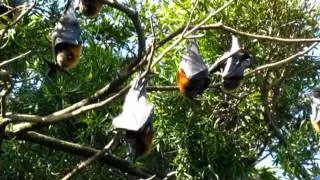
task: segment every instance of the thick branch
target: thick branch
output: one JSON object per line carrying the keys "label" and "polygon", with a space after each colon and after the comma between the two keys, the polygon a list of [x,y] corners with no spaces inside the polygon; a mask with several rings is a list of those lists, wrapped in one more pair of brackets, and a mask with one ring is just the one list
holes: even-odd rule
{"label": "thick branch", "polygon": [[114,143],[114,142],[118,140],[119,131],[118,133],[117,131],[112,139],[103,149],[92,156],[85,161],[83,161],[77,165],[74,169],[62,178],[62,180],[66,180],[69,179],[77,173],[79,172],[86,167],[90,165],[97,160],[101,159],[107,153]]}
{"label": "thick branch", "polygon": [[[30,132],[32,131],[24,133],[23,133],[18,136],[18,138],[46,146],[53,149],[59,150],[73,154],[78,156],[89,157],[90,157],[100,152],[99,150],[91,148],[81,145],[58,139],[41,134],[36,132]],[[102,158],[99,161],[118,169],[124,172],[126,172],[133,175],[145,178],[147,178],[153,175],[154,173],[153,174],[147,173],[144,169],[146,168],[140,168],[136,167],[132,164],[126,161],[110,155],[107,155]],[[157,177],[163,178],[167,175],[163,175],[157,174]],[[150,172],[150,169],[146,171]]]}
{"label": "thick branch", "polygon": [[262,113],[265,121],[269,128],[274,134],[278,139],[282,145],[287,146],[287,142],[285,137],[282,134],[280,130],[276,124],[273,115],[269,106],[270,106],[270,102],[268,100],[269,97],[268,96],[269,91],[268,84],[269,86],[268,79],[269,72],[267,72],[267,76],[266,74],[263,84],[262,82],[261,93],[261,100],[263,108],[263,112]]}
{"label": "thick branch", "polygon": [[149,86],[147,87],[147,91],[176,91],[180,90],[178,88],[178,86],[170,85],[168,86]]}
{"label": "thick branch", "polygon": [[[70,112],[66,111],[67,108],[59,112],[54,113],[50,115],[43,117],[35,115],[21,114],[15,114],[11,115],[9,119],[6,123],[29,122],[16,125],[13,126],[12,131],[16,133],[21,131],[25,131],[29,129],[31,129],[37,126],[42,125],[51,124],[62,120],[67,119],[88,111],[102,107],[111,102],[122,95],[127,92],[131,85],[127,85],[127,86],[123,88],[118,92],[107,98],[105,100],[87,105],[86,105],[82,103],[89,102],[87,101],[91,98],[88,98],[76,104],[73,106],[82,104],[83,105],[79,107]],[[150,62],[152,57],[153,56],[148,56],[147,58]],[[100,95],[101,96],[103,92],[108,93],[107,88],[106,90],[102,91]],[[136,69],[132,69],[132,72],[136,72],[137,68]],[[148,71],[143,74],[145,77],[148,73]],[[144,62],[140,62],[141,65]],[[151,54],[153,54],[152,51]],[[119,83],[121,83],[120,80]],[[109,94],[111,94],[110,91]]]}
{"label": "thick branch", "polygon": [[136,61],[138,63],[141,59],[146,50],[145,38],[143,29],[137,12],[119,3],[115,0],[103,0],[104,3],[108,5],[125,13],[132,21],[136,30],[138,37],[138,45],[139,43],[138,52],[138,57]]}
{"label": "thick branch", "polygon": [[[9,121],[6,123],[17,122],[30,122],[28,123],[24,123],[18,124],[13,126],[13,132],[18,132],[23,131],[47,124],[52,124],[50,123],[56,122],[60,120],[69,118],[84,112],[103,106],[112,101],[118,97],[123,93],[128,90],[128,86],[119,91],[119,87],[124,83],[127,78],[135,72],[147,61],[147,57],[145,57],[135,66],[130,69],[130,65],[120,73],[118,78],[113,80],[112,82],[99,90],[91,96],[80,101],[66,108],[59,111],[53,113],[47,116],[43,117],[35,115],[15,114],[11,116]],[[99,98],[106,98],[106,99],[97,103],[89,104],[95,101],[99,100]],[[110,95],[118,91],[115,95],[111,96]]]}
{"label": "thick branch", "polygon": [[73,111],[64,114],[56,115],[51,115],[43,117],[34,115],[20,114],[15,114],[10,116],[10,123],[23,122],[29,122],[29,124],[26,124],[22,126],[16,126],[17,128],[13,127],[13,132],[16,132],[24,130],[31,128],[37,124],[33,124],[35,123],[40,124],[51,124],[61,120],[67,119],[74,116],[78,115],[84,112],[98,108],[103,106],[124,94],[126,92],[127,92],[130,87],[130,85],[128,85],[117,93],[101,102],[91,104],[84,106],[81,107]]}

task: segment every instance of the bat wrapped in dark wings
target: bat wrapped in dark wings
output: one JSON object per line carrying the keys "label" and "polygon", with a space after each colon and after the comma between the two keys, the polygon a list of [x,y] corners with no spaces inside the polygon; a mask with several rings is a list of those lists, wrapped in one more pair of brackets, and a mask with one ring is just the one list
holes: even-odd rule
{"label": "bat wrapped in dark wings", "polygon": [[124,104],[122,113],[120,115],[113,119],[112,124],[116,129],[122,129],[126,130],[126,140],[129,146],[129,152],[135,155],[135,157],[147,154],[150,151],[154,134],[152,123],[154,115],[153,112],[153,106],[147,102],[146,93],[146,85],[138,76],[133,82],[131,88],[126,96]]}
{"label": "bat wrapped in dark wings", "polygon": [[209,86],[210,80],[208,76],[208,68],[204,62],[199,52],[198,47],[198,46],[195,39],[191,39],[190,41],[191,45],[192,46],[187,49],[187,54],[182,58],[179,65],[179,69],[176,80],[177,80],[178,87],[180,92],[187,97],[192,99],[198,95],[202,94],[204,90]]}
{"label": "bat wrapped in dark wings", "polygon": [[232,46],[230,51],[224,54],[222,58],[219,59],[225,58],[226,60],[227,61],[222,61],[217,68],[218,69],[222,70],[222,74],[223,82],[222,86],[224,90],[230,91],[235,89],[239,87],[243,79],[244,75],[244,70],[252,65],[254,60],[254,57],[252,53],[246,49],[240,48],[239,45],[238,40],[233,34],[232,37]]}
{"label": "bat wrapped in dark wings", "polygon": [[69,69],[75,67],[78,63],[80,58],[81,50],[81,38],[80,40],[81,31],[79,22],[75,15],[74,3],[70,0],[68,3],[67,8],[63,15],[55,27],[52,34],[53,42],[52,40],[53,51],[55,58],[57,64],[64,69]]}
{"label": "bat wrapped in dark wings", "polygon": [[317,131],[316,132],[320,133],[320,87],[315,87],[317,88],[314,88],[310,96],[311,108],[312,111],[310,117],[313,128]]}

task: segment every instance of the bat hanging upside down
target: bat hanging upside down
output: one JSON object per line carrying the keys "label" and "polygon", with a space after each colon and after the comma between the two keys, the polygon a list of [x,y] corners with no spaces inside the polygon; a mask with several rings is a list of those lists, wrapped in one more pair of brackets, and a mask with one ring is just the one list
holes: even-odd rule
{"label": "bat hanging upside down", "polygon": [[187,49],[187,55],[182,58],[179,65],[179,70],[176,78],[179,90],[183,95],[191,99],[197,96],[202,94],[204,90],[208,87],[210,81],[208,73],[208,68],[204,62],[199,52],[196,40],[193,39],[189,41],[191,42],[191,47]]}
{"label": "bat hanging upside down", "polygon": [[226,60],[221,61],[216,68],[210,71],[213,72],[221,70],[222,72],[222,88],[227,91],[231,91],[236,89],[240,86],[242,81],[244,77],[244,70],[252,65],[255,59],[253,55],[249,50],[245,49],[239,47],[238,39],[233,35],[232,36],[232,43],[231,50],[223,55],[223,59],[225,58]]}
{"label": "bat hanging upside down", "polygon": [[154,116],[153,111],[153,106],[148,103],[146,97],[146,85],[138,76],[133,82],[131,88],[126,96],[124,104],[122,113],[112,120],[112,126],[118,129],[122,129],[126,131],[126,135],[125,139],[129,147],[129,154],[133,155],[133,160],[140,156],[146,155],[151,149],[154,136],[154,131],[152,125],[153,120]]}
{"label": "bat hanging upside down", "polygon": [[55,27],[52,34],[53,42],[52,40],[53,51],[55,58],[56,63],[62,68],[67,70],[75,67],[78,63],[80,58],[81,50],[81,38],[80,40],[81,31],[79,22],[75,15],[74,4],[72,0],[69,0],[66,10]]}

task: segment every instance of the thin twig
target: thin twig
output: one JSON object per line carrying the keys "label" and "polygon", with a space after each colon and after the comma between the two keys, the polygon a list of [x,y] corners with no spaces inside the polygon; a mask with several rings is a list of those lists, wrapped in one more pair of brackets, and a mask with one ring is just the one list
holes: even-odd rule
{"label": "thin twig", "polygon": [[20,55],[8,60],[6,60],[0,63],[0,68],[14,61],[24,57],[31,53],[31,51],[27,51],[26,53]]}
{"label": "thin twig", "polygon": [[[19,9],[22,9],[26,6],[24,5],[20,5],[18,6],[17,6],[13,8],[9,6],[7,6],[5,7],[10,9],[10,10],[0,15],[0,19],[1,18]],[[3,3],[2,5],[4,5]]]}
{"label": "thin twig", "polygon": [[303,51],[299,51],[299,52],[287,58],[277,62],[263,65],[258,67],[255,69],[251,71],[244,75],[247,76],[248,76],[264,69],[272,68],[288,63],[293,60],[299,57],[300,56],[301,56],[313,49],[318,43],[319,42],[316,42],[314,43],[310,46],[309,47],[304,49]]}
{"label": "thin twig", "polygon": [[191,31],[189,31],[184,35],[188,36],[194,32],[194,31],[198,30],[198,28],[205,24],[208,20],[226,8],[230,5],[231,5],[231,3],[235,0],[230,0],[222,6],[216,10],[215,11],[211,11],[207,17],[201,22],[190,30]]}
{"label": "thin twig", "polygon": [[[305,43],[316,42],[320,42],[320,38],[285,38],[268,36],[249,33],[237,30],[224,24],[221,22],[207,25],[203,25],[198,28],[198,30],[204,30],[221,29],[225,31],[230,32],[236,35],[245,36],[251,38],[253,38],[265,40],[276,42],[291,43]],[[171,40],[177,36],[181,33],[182,33],[186,26],[187,25],[183,25],[174,32],[167,36],[159,42],[156,48],[158,48],[162,46],[166,43]],[[194,28],[193,27],[193,26],[189,26],[188,29]]]}
{"label": "thin twig", "polygon": [[[252,34],[250,33],[239,31],[235,29],[225,25],[221,24],[219,28],[223,29],[224,30],[235,34],[244,36],[252,38],[267,40],[272,41],[278,42],[291,43],[297,43],[316,42],[320,42],[320,38],[283,38],[268,36]],[[209,27],[210,27],[210,25],[206,26]],[[206,28],[205,25],[204,28]]]}
{"label": "thin twig", "polygon": [[1,46],[1,42],[3,41],[4,36],[9,29],[16,24],[27,14],[31,11],[34,6],[35,8],[36,2],[36,1],[31,5],[30,5],[28,9],[27,9],[21,14],[20,15],[15,21],[6,26],[6,27],[2,32],[2,34],[0,34],[0,44]]}
{"label": "thin twig", "polygon": [[69,179],[77,173],[79,172],[90,165],[94,162],[100,159],[104,156],[106,155],[106,154],[110,149],[114,143],[114,142],[118,140],[119,136],[119,132],[115,132],[115,134],[113,138],[111,140],[103,149],[96,153],[92,156],[86,160],[81,162],[70,172],[63,177],[62,180],[67,180]]}
{"label": "thin twig", "polygon": [[[173,85],[169,85],[167,86],[148,86],[147,89],[149,91],[176,91],[180,90],[178,88],[178,86]],[[216,83],[209,85],[208,89],[209,88],[215,88],[220,87],[222,83],[218,82],[220,83]]]}
{"label": "thin twig", "polygon": [[188,22],[181,35],[183,38],[185,34],[188,29],[189,25],[190,26],[192,19],[192,17],[197,6],[199,1],[197,0],[195,3],[194,7],[193,7],[191,12],[189,18]]}
{"label": "thin twig", "polygon": [[153,37],[152,42],[150,49],[149,57],[147,59],[148,63],[146,72],[149,73],[151,70],[152,61],[154,56],[155,51],[155,47],[156,41],[155,32],[152,19],[152,15],[150,18],[150,22],[152,34]]}

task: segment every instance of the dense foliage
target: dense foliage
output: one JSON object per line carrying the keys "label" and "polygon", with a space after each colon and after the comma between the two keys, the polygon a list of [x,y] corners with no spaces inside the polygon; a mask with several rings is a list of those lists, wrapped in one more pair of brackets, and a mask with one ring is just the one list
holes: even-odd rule
{"label": "dense foliage", "polygon": [[[304,179],[313,178],[320,173],[319,161],[315,157],[318,153],[319,136],[313,131],[309,118],[310,111],[308,97],[308,93],[318,82],[319,57],[317,49],[286,63],[267,68],[247,76],[240,88],[233,92],[225,92],[218,86],[212,85],[221,82],[221,77],[217,74],[211,75],[211,87],[200,97],[194,101],[184,98],[176,89],[162,90],[162,86],[175,85],[176,75],[180,59],[185,52],[187,41],[183,40],[172,48],[153,68],[154,74],[147,85],[155,88],[148,92],[149,101],[154,105],[155,111],[154,127],[156,131],[156,136],[151,153],[134,163],[139,167],[146,167],[155,172],[165,174],[176,170],[177,179],[277,179],[276,171],[266,168],[254,167],[266,153],[272,156],[275,164],[281,167],[286,177]],[[7,112],[45,116],[69,106],[93,94],[119,76],[120,72],[135,59],[138,49],[136,31],[131,19],[124,13],[107,5],[97,17],[90,19],[79,15],[82,31],[83,48],[80,62],[76,68],[70,70],[72,77],[60,72],[54,79],[47,76],[48,62],[52,60],[51,31],[61,15],[65,2],[41,0],[20,22],[9,28],[0,44],[0,62],[4,61],[31,50],[30,54],[4,66],[9,71],[14,87],[6,99]],[[205,25],[221,22],[225,25],[235,29],[241,45],[247,47],[255,54],[256,60],[253,69],[263,65],[280,61],[293,55],[311,45],[311,41],[290,42],[251,36],[260,35],[292,39],[317,37],[319,27],[319,8],[310,3],[297,0],[263,0],[259,1],[250,0],[246,1],[235,1],[208,21]],[[51,146],[23,138],[25,132],[15,132],[15,128],[19,123],[7,125],[0,157],[0,178],[27,179],[59,179],[72,169],[83,157],[56,149]],[[156,44],[179,28],[188,24],[191,15],[191,25],[197,25],[212,12],[227,2],[220,0],[198,2],[189,0],[179,1],[171,1],[127,0],[120,3],[137,11],[143,28],[148,48],[152,43],[154,27],[154,39]],[[123,96],[103,106],[62,120],[55,123],[43,125],[32,130],[52,137],[100,149],[110,140],[113,135],[110,131],[112,119],[122,111]],[[222,54],[230,49],[231,38],[229,29],[218,27],[197,31],[200,50],[207,64],[213,64]],[[106,162],[95,163],[75,176],[80,179],[130,179],[135,176]],[[155,59],[178,38],[178,36],[155,49]],[[125,158],[126,146],[121,145],[111,153],[120,158]],[[122,87],[129,83],[134,75],[123,81]],[[240,34],[239,31],[251,34]]]}

